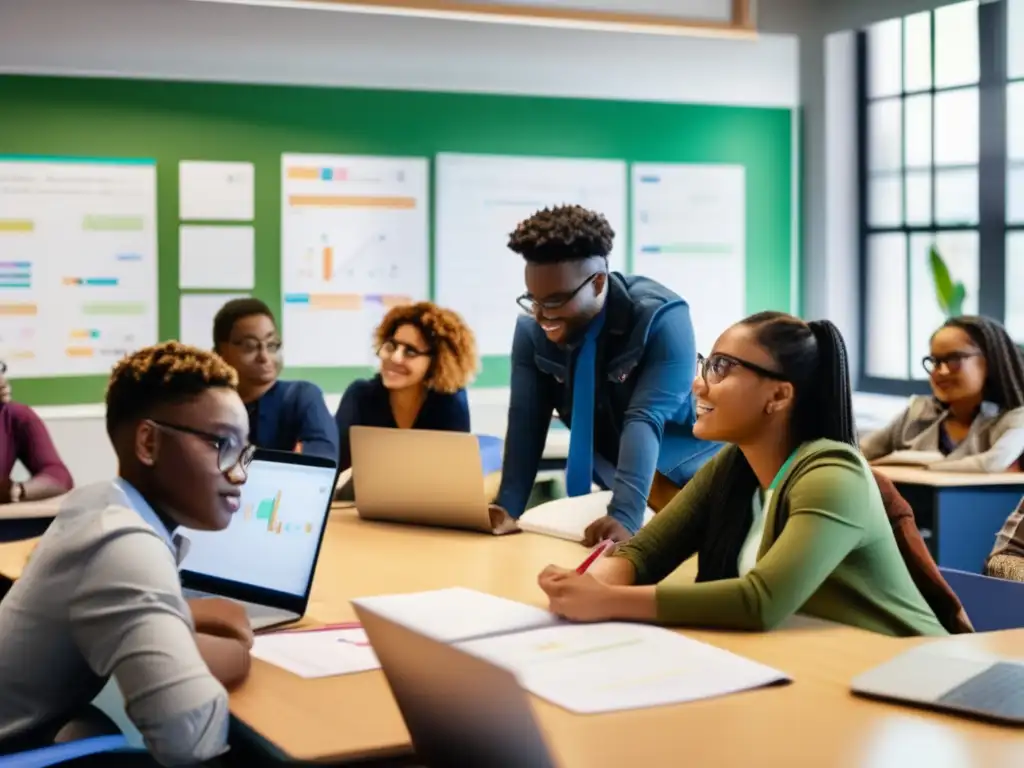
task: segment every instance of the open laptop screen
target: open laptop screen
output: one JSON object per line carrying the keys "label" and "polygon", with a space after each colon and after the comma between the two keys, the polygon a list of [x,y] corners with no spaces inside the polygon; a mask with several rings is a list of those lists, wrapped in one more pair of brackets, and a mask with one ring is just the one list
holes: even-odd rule
{"label": "open laptop screen", "polygon": [[306,596],[316,561],[324,526],[327,520],[336,474],[336,467],[308,464],[309,458],[286,454],[271,456],[271,452],[259,451],[250,465],[246,484],[242,487],[241,506],[226,530],[216,532],[182,531],[191,543],[182,564],[183,571],[209,578],[220,579],[300,597]]}

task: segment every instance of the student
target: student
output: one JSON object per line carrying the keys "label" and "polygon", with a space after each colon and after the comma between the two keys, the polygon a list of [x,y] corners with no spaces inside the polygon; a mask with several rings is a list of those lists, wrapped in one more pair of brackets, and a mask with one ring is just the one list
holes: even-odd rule
{"label": "student", "polygon": [[647,506],[660,507],[656,498],[666,487],[677,491],[719,447],[693,438],[693,397],[683,383],[694,379],[696,352],[688,305],[669,289],[647,278],[607,271],[615,233],[602,215],[574,205],[542,210],[519,225],[510,237],[509,248],[525,259],[526,292],[517,300],[528,316],[519,318],[513,340],[510,402],[502,482],[492,517],[499,530],[514,530],[514,520],[523,515],[537,472],[553,410],[571,430],[566,482],[570,496],[589,494],[595,474],[613,493],[606,514],[585,530],[585,545],[604,539],[625,540],[639,529]]}
{"label": "student", "polygon": [[[7,401],[0,405],[0,485],[0,504],[47,499],[69,491],[74,486],[70,473],[60,458],[43,422],[31,408],[22,404]],[[19,460],[31,475],[27,481],[15,482],[10,479],[11,471]],[[0,361],[0,376],[6,373],[6,364]]]}
{"label": "student", "polygon": [[381,370],[374,378],[354,381],[344,393],[335,416],[339,440],[339,469],[343,471],[352,466],[348,431],[355,425],[394,428],[470,432],[469,406],[465,389],[476,372],[479,364],[473,333],[457,314],[427,301],[414,304],[395,307],[387,313],[374,333]]}
{"label": "student", "polygon": [[[729,443],[644,529],[584,575],[551,566],[539,576],[554,612],[571,620],[630,620],[731,629],[770,630],[796,611],[892,636],[947,634],[914,584],[899,551],[871,471],[856,448],[845,346],[837,329],[827,321],[808,323],[782,313],[764,312],[744,320],[720,336],[710,357],[700,360],[701,374],[694,382],[698,413],[695,436]],[[670,574],[693,554],[699,554],[697,584],[674,581]]]}
{"label": "student", "polygon": [[947,458],[928,464],[931,470],[959,472],[1000,472],[1016,468],[1024,450],[1024,356],[1003,327],[991,319],[973,316],[963,316],[948,320],[932,337],[930,354],[922,361],[930,376],[932,397],[918,396],[911,399],[909,406],[886,427],[866,437],[860,444],[864,454],[871,462],[903,449],[937,453]]}
{"label": "student", "polygon": [[[142,734],[152,756],[163,765],[192,764],[215,757],[227,748],[229,714],[226,687],[239,683],[248,673],[252,634],[243,610],[223,600],[185,602],[176,567],[184,553],[179,527],[214,530],[226,528],[240,504],[239,495],[253,451],[246,442],[248,416],[236,390],[236,372],[215,355],[172,341],[131,354],[115,366],[106,395],[106,425],[120,466],[117,479],[81,488],[70,494],[18,580],[0,605],[0,755],[51,743],[113,676],[125,698],[127,714]],[[100,765],[118,765],[109,754]]]}
{"label": "student", "polygon": [[253,298],[231,300],[219,310],[214,320],[213,334],[215,351],[239,373],[238,392],[246,406],[250,422],[249,440],[255,445],[269,449],[291,451],[301,448],[301,452],[333,460],[338,454],[337,430],[319,387],[307,381],[282,381],[278,379],[282,365],[281,351],[282,345],[273,314],[264,302]]}
{"label": "student", "polygon": [[997,536],[994,548],[986,564],[986,574],[998,578],[1024,582],[1024,499],[1022,499],[1016,510],[1012,513]]}

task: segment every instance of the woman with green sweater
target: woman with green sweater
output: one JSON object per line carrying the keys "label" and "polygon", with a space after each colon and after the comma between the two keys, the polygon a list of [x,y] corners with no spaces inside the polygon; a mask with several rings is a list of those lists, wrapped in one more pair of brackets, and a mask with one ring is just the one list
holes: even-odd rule
{"label": "woman with green sweater", "polygon": [[[648,525],[610,557],[602,557],[584,575],[550,565],[538,578],[555,614],[576,621],[631,620],[677,625],[768,631],[796,612],[891,635],[945,635],[945,630],[916,587],[901,556],[873,476],[856,446],[845,344],[836,327],[826,320],[808,323],[784,313],[764,312],[745,319],[722,334],[709,357],[700,359],[694,389],[698,403],[694,436],[727,444]],[[700,557],[696,584],[672,573],[695,553]]]}

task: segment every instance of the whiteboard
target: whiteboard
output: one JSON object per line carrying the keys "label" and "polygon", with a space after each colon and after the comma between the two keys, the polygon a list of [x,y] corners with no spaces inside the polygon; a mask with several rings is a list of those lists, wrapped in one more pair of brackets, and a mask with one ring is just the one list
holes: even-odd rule
{"label": "whiteboard", "polygon": [[157,294],[156,166],[154,161],[6,158],[0,158],[0,358],[8,363],[12,377],[106,374],[122,356],[158,340]]}
{"label": "whiteboard", "polygon": [[390,307],[429,298],[429,238],[428,191],[429,163],[425,158],[287,154],[282,156],[282,247],[281,251],[283,330],[287,342],[286,355],[288,365],[314,367],[367,366],[373,362],[372,333]]}
{"label": "whiteboard", "polygon": [[688,301],[698,352],[708,354],[718,336],[728,327],[746,316],[745,168],[738,165],[669,164],[633,164],[632,169],[633,231],[633,272],[658,281]]}
{"label": "whiteboard", "polygon": [[627,170],[625,161],[502,156],[443,153],[436,157],[436,301],[460,313],[474,330],[481,354],[509,356],[516,319],[521,313],[515,299],[525,292],[523,257],[507,249],[509,236],[517,224],[542,208],[566,204],[578,204],[603,214],[616,233],[615,246],[609,258],[610,269],[622,271],[625,265],[627,206]]}

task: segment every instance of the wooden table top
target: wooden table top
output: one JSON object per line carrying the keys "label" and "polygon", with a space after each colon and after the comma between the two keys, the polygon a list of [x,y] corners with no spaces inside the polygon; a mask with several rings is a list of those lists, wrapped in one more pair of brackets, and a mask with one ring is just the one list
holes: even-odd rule
{"label": "wooden table top", "polygon": [[[1024,735],[1012,729],[856,698],[849,693],[850,679],[923,640],[892,638],[797,616],[781,629],[763,634],[687,630],[687,635],[780,669],[795,679],[791,685],[674,706],[582,717],[532,697],[541,727],[562,766],[644,765],[787,766],[898,768],[914,763],[935,768],[1024,766]],[[322,623],[352,619],[351,597],[462,586],[537,605],[546,605],[535,577],[548,562],[574,567],[587,553],[579,544],[531,534],[500,537],[360,521],[351,510],[333,512],[321,553],[309,614]],[[232,713],[293,758],[320,762],[408,753],[409,737],[381,671],[306,681],[257,659],[249,680],[231,696]],[[975,643],[1006,654],[1024,652],[1024,631],[961,637],[941,641]],[[692,574],[696,564],[683,566]]]}

